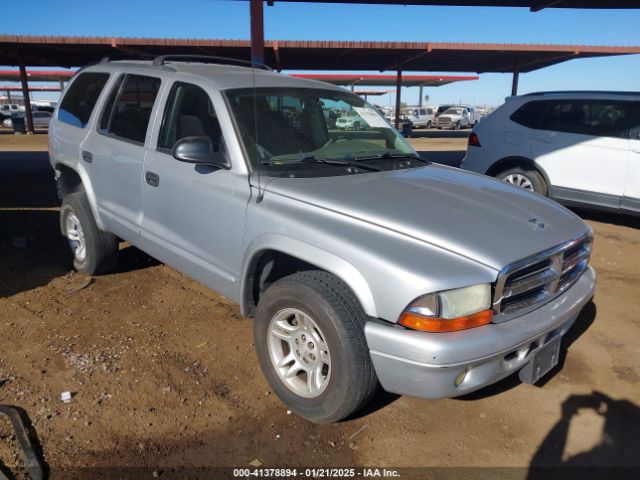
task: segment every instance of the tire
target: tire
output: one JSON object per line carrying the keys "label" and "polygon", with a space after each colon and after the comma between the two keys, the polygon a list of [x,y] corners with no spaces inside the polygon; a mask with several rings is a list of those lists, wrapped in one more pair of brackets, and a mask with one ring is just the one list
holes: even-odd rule
{"label": "tire", "polygon": [[[364,325],[367,318],[353,292],[338,278],[327,272],[313,270],[294,274],[283,278],[271,285],[261,297],[257,308],[254,326],[254,337],[258,359],[263,373],[275,393],[293,412],[313,422],[322,423],[336,422],[349,416],[364,406],[378,389],[378,382],[370,357],[364,334]],[[313,383],[302,367],[319,373],[313,388],[308,386]],[[282,339],[283,331],[288,338]],[[276,366],[280,360],[281,368]]]}
{"label": "tire", "polygon": [[360,130],[360,122],[354,122],[353,125],[354,130]]}
{"label": "tire", "polygon": [[495,178],[503,181],[526,189],[537,193],[546,196],[548,192],[548,186],[543,176],[539,172],[532,168],[522,167],[513,167],[495,174]]}
{"label": "tire", "polygon": [[460,122],[457,122],[454,127],[455,130],[459,130],[461,127],[461,126]]}
{"label": "tire", "polygon": [[68,195],[63,199],[60,216],[60,221],[62,234],[68,239],[73,257],[73,266],[79,272],[86,275],[94,275],[107,273],[116,267],[118,255],[118,239],[110,233],[100,230],[97,226],[85,192],[76,192]]}

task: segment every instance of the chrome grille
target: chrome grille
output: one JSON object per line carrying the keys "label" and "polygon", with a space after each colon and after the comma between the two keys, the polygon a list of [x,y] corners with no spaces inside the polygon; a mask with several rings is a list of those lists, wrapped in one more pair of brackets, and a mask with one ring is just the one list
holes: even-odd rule
{"label": "chrome grille", "polygon": [[437,118],[437,123],[441,123],[445,124],[447,123],[451,123],[451,118],[449,117],[445,117],[441,116]]}
{"label": "chrome grille", "polygon": [[504,269],[500,274],[496,283],[493,304],[494,315],[497,322],[504,321],[534,309],[559,295],[573,284],[586,269],[591,252],[592,239],[590,235],[584,235],[559,246],[513,264]]}

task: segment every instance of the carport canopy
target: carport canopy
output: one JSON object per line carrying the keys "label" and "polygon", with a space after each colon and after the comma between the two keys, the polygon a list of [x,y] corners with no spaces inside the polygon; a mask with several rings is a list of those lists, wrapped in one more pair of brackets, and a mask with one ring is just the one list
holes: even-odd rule
{"label": "carport canopy", "polygon": [[277,2],[298,3],[343,3],[368,4],[424,5],[436,6],[497,7],[523,7],[528,8],[533,12],[539,11],[546,8],[602,9],[623,9],[640,8],[638,0],[506,0],[502,1],[492,0],[349,0],[345,2],[344,0],[264,0],[267,4],[272,5]]}

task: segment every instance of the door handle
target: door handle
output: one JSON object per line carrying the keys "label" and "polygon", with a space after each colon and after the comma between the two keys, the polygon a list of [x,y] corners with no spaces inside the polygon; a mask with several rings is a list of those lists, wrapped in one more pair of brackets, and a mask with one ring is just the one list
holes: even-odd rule
{"label": "door handle", "polygon": [[82,151],[82,160],[86,162],[87,163],[92,163],[93,159],[92,153],[88,151]]}
{"label": "door handle", "polygon": [[145,182],[150,186],[154,187],[158,187],[160,182],[160,178],[159,177],[156,173],[150,171],[146,171],[148,172],[145,172]]}

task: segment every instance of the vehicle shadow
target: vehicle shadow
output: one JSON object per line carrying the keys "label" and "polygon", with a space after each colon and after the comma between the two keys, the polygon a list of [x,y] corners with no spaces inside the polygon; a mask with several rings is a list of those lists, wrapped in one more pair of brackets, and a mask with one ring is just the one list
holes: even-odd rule
{"label": "vehicle shadow", "polygon": [[411,135],[411,138],[467,138],[471,130],[472,129],[451,130],[439,129],[417,129],[413,128]]}
{"label": "vehicle shadow", "polygon": [[342,422],[346,422],[365,417],[370,415],[384,408],[399,399],[401,396],[384,390],[380,387],[369,402],[360,410],[348,417],[342,420]]}
{"label": "vehicle shadow", "polygon": [[597,211],[571,207],[570,209],[584,220],[589,220],[631,228],[640,229],[640,216],[635,216],[628,214],[599,211]]}
{"label": "vehicle shadow", "polygon": [[[594,302],[590,301],[582,310],[573,325],[563,337],[561,345],[560,356],[558,364],[539,381],[534,386],[542,388],[563,369],[568,352],[572,344],[586,332],[594,322],[596,316],[597,308]],[[456,398],[456,400],[466,401],[483,399],[494,396],[514,388],[522,383],[517,374],[514,374],[494,384],[474,392]]]}
{"label": "vehicle shadow", "polygon": [[[52,170],[49,164],[47,152],[0,152],[0,297],[6,297],[45,285],[53,279],[64,275],[72,270],[72,260],[66,240],[61,234],[59,223],[59,204]],[[118,265],[118,273],[139,269],[158,264],[158,262],[133,247],[126,247],[121,250],[121,260]]]}
{"label": "vehicle shadow", "polygon": [[[532,480],[555,478],[567,478],[566,474],[584,470],[584,478],[636,478],[640,467],[640,435],[637,430],[640,423],[640,408],[630,401],[623,399],[614,399],[600,391],[594,391],[590,394],[582,395],[572,395],[566,399],[562,405],[562,416],[549,432],[538,448],[531,461],[527,479]],[[597,445],[593,449],[570,456],[565,453],[572,420],[587,409],[604,418],[604,427]]]}

